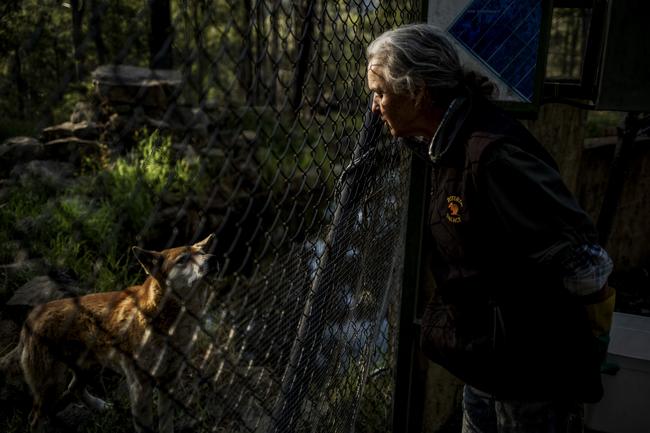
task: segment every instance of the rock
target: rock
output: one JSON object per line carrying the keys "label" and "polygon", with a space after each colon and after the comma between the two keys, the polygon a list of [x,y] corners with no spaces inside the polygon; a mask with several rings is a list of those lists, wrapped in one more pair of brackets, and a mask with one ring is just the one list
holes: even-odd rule
{"label": "rock", "polygon": [[203,139],[207,139],[208,135],[208,128],[211,122],[209,118],[201,108],[196,108],[176,106],[169,117],[172,130],[180,131],[186,134],[191,134]]}
{"label": "rock", "polygon": [[182,76],[180,71],[151,69],[125,65],[102,65],[95,69],[92,74],[94,86],[99,97],[109,105],[117,105],[124,104],[163,108],[168,106],[173,95],[182,83]]}
{"label": "rock", "polygon": [[0,175],[5,176],[8,174],[12,167],[19,163],[22,163],[37,159],[42,159],[45,154],[45,147],[40,141],[32,137],[27,137],[21,136],[19,137],[13,137],[6,140],[0,146]]}
{"label": "rock", "polygon": [[99,124],[91,121],[83,121],[78,123],[66,122],[52,126],[43,129],[42,134],[44,138],[44,141],[48,142],[63,138],[75,137],[80,139],[93,140],[98,138],[100,134]]}
{"label": "rock", "polygon": [[0,287],[0,298],[3,305],[1,309],[3,317],[10,319],[17,323],[22,323],[32,307],[30,305],[10,304],[4,302],[11,299],[19,289],[15,289],[22,287],[33,278],[33,275],[38,275],[47,272],[46,266],[42,260],[33,259],[0,266],[0,278],[3,283]]}
{"label": "rock", "polygon": [[73,111],[70,116],[70,122],[74,124],[78,123],[87,122],[96,122],[99,118],[100,114],[98,110],[91,104],[87,102],[80,101],[75,104]]}
{"label": "rock", "polygon": [[98,141],[81,139],[76,137],[66,137],[47,142],[44,146],[47,159],[65,161],[69,162],[77,166],[87,157],[100,157],[102,152],[101,144]]}
{"label": "rock", "polygon": [[171,129],[171,125],[165,121],[161,120],[159,120],[146,116],[142,119],[145,125],[148,126],[152,127],[153,129],[164,130],[162,131]]}
{"label": "rock", "polygon": [[17,179],[21,184],[26,185],[36,182],[43,186],[51,188],[55,190],[59,190],[68,186],[71,182],[70,178],[74,175],[74,166],[70,163],[66,162],[34,160],[24,164],[18,164],[10,171],[10,176]]}
{"label": "rock", "polygon": [[180,71],[175,70],[153,69],[146,68],[127,65],[101,65],[95,69],[92,73],[93,80],[96,82],[118,86],[148,86],[153,87],[166,85],[176,87],[182,85],[182,76]]}
{"label": "rock", "polygon": [[44,129],[44,136],[49,138],[61,135],[62,137],[43,143],[31,137],[16,137],[6,140],[0,147],[0,176],[8,176],[16,166],[38,160],[53,160],[70,162],[77,165],[86,157],[101,156],[101,145],[96,141],[77,137],[69,134],[74,134],[87,127],[86,132],[81,132],[82,136],[98,135],[99,131],[96,125],[89,125],[85,122],[76,125],[74,128],[69,126],[74,124],[61,124],[66,126],[48,128]]}
{"label": "rock", "polygon": [[48,265],[41,259],[29,259],[23,261],[2,265],[0,265],[0,279],[3,281],[12,281],[30,274],[41,274],[47,271]]}
{"label": "rock", "polygon": [[16,290],[13,296],[7,301],[6,305],[15,306],[27,306],[31,307],[54,300],[68,297],[72,294],[48,276],[39,276],[34,278]]}
{"label": "rock", "polygon": [[170,113],[164,115],[164,119],[159,119],[146,114],[138,116],[137,108],[134,113],[134,117],[138,123],[155,129],[179,133],[185,137],[189,135],[205,140],[208,138],[208,128],[210,120],[200,108],[175,107]]}
{"label": "rock", "polygon": [[194,146],[185,142],[180,143],[172,143],[172,148],[175,154],[178,158],[182,158],[191,161],[195,161],[200,157]]}
{"label": "rock", "polygon": [[27,250],[23,247],[22,243],[18,240],[9,240],[4,242],[0,243],[0,256],[5,263],[10,263],[21,262],[25,261],[29,259],[29,255]]}
{"label": "rock", "polygon": [[201,155],[209,160],[213,159],[221,161],[225,159],[226,155],[224,150],[220,148],[213,147],[209,147],[201,150]]}
{"label": "rock", "polygon": [[31,154],[34,150],[38,150],[43,144],[37,139],[33,137],[25,136],[17,136],[6,139],[1,146],[2,151],[0,155],[3,155],[7,152],[11,152],[18,157],[24,153]]}
{"label": "rock", "polygon": [[249,130],[244,130],[241,133],[238,138],[237,136],[236,143],[239,144],[252,145],[256,143],[257,139],[257,134],[255,131]]}

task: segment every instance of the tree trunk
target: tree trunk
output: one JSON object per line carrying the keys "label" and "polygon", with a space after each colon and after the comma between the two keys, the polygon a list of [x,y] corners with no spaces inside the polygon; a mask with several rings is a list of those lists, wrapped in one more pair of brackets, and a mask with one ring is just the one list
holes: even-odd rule
{"label": "tree trunk", "polygon": [[255,99],[253,81],[253,64],[251,20],[253,19],[253,8],[251,0],[243,0],[243,11],[244,15],[242,18],[243,28],[241,29],[242,43],[242,55],[239,59],[239,70],[240,68],[239,81],[244,92],[247,105],[254,105]]}
{"label": "tree trunk", "polygon": [[70,6],[72,14],[72,26],[73,48],[73,54],[75,66],[75,78],[78,82],[82,80],[84,71],[84,60],[85,56],[84,54],[82,25],[85,6],[85,2],[77,0],[70,0]]}
{"label": "tree trunk", "polygon": [[203,20],[205,16],[205,5],[203,1],[193,2],[192,10],[193,14],[192,18],[194,43],[195,43],[197,55],[196,66],[197,64],[195,83],[195,90],[197,94],[197,100],[199,104],[203,101],[206,92],[204,84],[206,71],[205,52],[203,41]]}
{"label": "tree trunk", "polygon": [[280,53],[279,46],[279,41],[280,37],[279,33],[278,12],[281,2],[281,0],[272,0],[272,9],[270,15],[270,54],[271,70],[269,86],[270,89],[269,102],[272,106],[277,106],[277,98],[279,78]]}
{"label": "tree trunk", "polygon": [[89,22],[89,31],[95,45],[98,60],[99,64],[105,64],[108,56],[106,45],[104,43],[101,28],[101,23],[103,15],[105,12],[108,5],[101,0],[92,0],[91,5],[91,14]]}
{"label": "tree trunk", "polygon": [[300,9],[305,12],[300,33],[298,36],[297,47],[298,58],[294,80],[293,96],[291,101],[291,105],[295,113],[300,109],[302,102],[305,82],[309,65],[309,61],[311,54],[313,42],[312,36],[314,24],[315,10],[316,8],[315,1],[309,1],[306,7],[302,3]]}
{"label": "tree trunk", "polygon": [[149,39],[150,55],[150,67],[153,69],[171,69],[173,66],[172,52],[171,48],[173,40],[173,29],[171,21],[171,15],[170,0],[149,0],[150,16],[150,35]]}
{"label": "tree trunk", "polygon": [[264,89],[263,80],[263,59],[266,57],[264,52],[268,44],[268,40],[265,34],[264,28],[263,7],[259,1],[255,13],[255,59],[254,63],[255,77],[255,93],[257,100],[257,102],[268,99],[265,94],[267,93],[267,89]]}
{"label": "tree trunk", "polygon": [[12,66],[12,73],[17,92],[17,101],[18,115],[19,119],[25,119],[27,111],[26,109],[25,98],[28,98],[29,93],[28,90],[28,84],[22,73],[22,62],[19,48],[14,48],[14,60]]}
{"label": "tree trunk", "polygon": [[316,62],[314,75],[319,84],[315,86],[313,90],[313,105],[312,109],[314,112],[318,112],[320,107],[326,104],[320,104],[323,97],[323,89],[320,83],[324,82],[324,75],[326,75],[325,63],[321,59],[325,57],[323,54],[323,43],[326,36],[326,23],[328,15],[327,12],[327,4],[323,3],[321,6],[321,12],[318,24],[318,40],[316,50],[317,59]]}

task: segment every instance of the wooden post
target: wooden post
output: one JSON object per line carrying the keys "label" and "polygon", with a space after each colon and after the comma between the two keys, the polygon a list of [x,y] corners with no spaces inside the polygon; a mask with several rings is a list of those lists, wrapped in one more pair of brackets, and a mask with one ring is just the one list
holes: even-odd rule
{"label": "wooden post", "polygon": [[618,140],[610,169],[607,185],[597,222],[597,228],[599,235],[599,241],[601,245],[606,246],[610,236],[615,219],[618,207],[625,182],[626,175],[629,170],[632,152],[636,138],[641,125],[639,120],[638,113],[631,112],[626,115],[622,126],[618,128]]}

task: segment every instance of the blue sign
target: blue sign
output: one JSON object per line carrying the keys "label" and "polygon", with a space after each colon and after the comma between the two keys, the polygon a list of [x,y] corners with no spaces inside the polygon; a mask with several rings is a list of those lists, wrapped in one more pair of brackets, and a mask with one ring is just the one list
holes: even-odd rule
{"label": "blue sign", "polygon": [[542,0],[473,0],[448,28],[448,33],[491,70],[505,83],[529,103],[533,96],[542,14]]}

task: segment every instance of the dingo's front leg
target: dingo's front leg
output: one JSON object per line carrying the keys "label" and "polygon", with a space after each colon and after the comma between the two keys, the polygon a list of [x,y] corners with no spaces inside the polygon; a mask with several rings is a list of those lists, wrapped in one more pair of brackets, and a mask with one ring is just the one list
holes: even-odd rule
{"label": "dingo's front leg", "polygon": [[131,360],[122,362],[122,367],[125,374],[128,387],[131,406],[131,411],[136,432],[141,433],[149,433],[153,431],[153,395],[151,381],[144,373],[136,371],[137,367]]}

